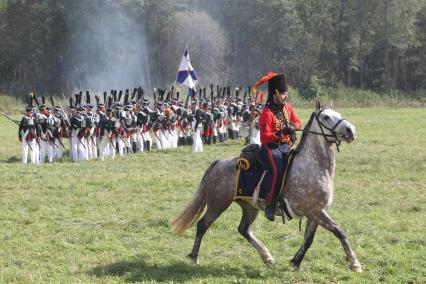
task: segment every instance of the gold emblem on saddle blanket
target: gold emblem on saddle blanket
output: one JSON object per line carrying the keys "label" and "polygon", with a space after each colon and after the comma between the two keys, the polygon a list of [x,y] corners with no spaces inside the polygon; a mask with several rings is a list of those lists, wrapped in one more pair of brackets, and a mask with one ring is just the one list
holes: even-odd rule
{"label": "gold emblem on saddle blanket", "polygon": [[250,167],[250,163],[248,159],[243,157],[240,157],[237,161],[237,166],[239,169],[244,171],[249,169]]}

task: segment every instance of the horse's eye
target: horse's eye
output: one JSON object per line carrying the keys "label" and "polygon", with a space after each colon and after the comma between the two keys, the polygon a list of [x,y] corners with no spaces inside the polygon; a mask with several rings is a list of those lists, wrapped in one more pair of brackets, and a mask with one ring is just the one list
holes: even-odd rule
{"label": "horse's eye", "polygon": [[324,118],[326,120],[328,120],[330,117],[327,115],[325,115]]}

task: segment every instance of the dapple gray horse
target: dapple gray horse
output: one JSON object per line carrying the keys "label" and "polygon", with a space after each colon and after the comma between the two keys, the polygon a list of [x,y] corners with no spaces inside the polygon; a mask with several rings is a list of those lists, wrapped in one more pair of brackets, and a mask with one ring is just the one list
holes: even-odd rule
{"label": "dapple gray horse", "polygon": [[[305,128],[290,170],[283,190],[280,197],[285,199],[289,206],[289,210],[299,217],[305,216],[307,220],[303,244],[291,261],[294,268],[298,269],[303,258],[313,241],[316,230],[319,225],[331,232],[339,239],[343,247],[350,269],[356,272],[362,272],[361,266],[354,252],[350,246],[346,234],[336,222],[325,211],[331,206],[333,199],[333,182],[335,171],[335,155],[332,144],[339,146],[341,141],[352,142],[356,139],[356,127],[342,118],[340,114],[329,108],[322,109],[318,101],[315,110]],[[188,255],[194,263],[198,263],[198,255],[203,236],[210,226],[230,205],[234,201],[241,206],[243,213],[238,230],[257,250],[265,264],[272,264],[274,260],[268,249],[254,236],[251,227],[257,216],[259,210],[246,200],[233,200],[235,187],[236,173],[236,157],[214,161],[205,172],[197,191],[189,203],[171,222],[172,228],[177,234],[181,234],[195,223],[207,207],[206,214],[198,221],[195,241],[192,252]],[[259,201],[259,208],[264,209],[264,203]]]}

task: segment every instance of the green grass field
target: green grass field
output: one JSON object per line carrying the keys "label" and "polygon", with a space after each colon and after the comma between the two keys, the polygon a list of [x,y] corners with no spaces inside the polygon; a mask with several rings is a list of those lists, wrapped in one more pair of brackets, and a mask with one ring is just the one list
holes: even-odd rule
{"label": "green grass field", "polygon": [[[169,228],[169,219],[180,211],[195,191],[201,177],[211,161],[239,154],[243,140],[207,147],[202,154],[192,154],[189,148],[180,148],[176,151],[142,153],[114,160],[73,163],[67,158],[61,162],[36,166],[20,164],[20,146],[17,139],[17,127],[1,116],[0,125],[0,282],[31,283],[124,283],[128,282],[207,283],[379,283],[426,283],[426,109],[381,108],[359,109],[336,109],[357,127],[358,137],[354,144],[343,144],[337,158],[334,205],[329,212],[344,228],[364,270],[360,275],[348,270],[340,243],[333,235],[323,229],[319,229],[313,244],[302,263],[300,272],[292,270],[289,261],[302,243],[303,233],[299,232],[297,220],[283,225],[281,221],[269,222],[261,214],[253,227],[255,234],[269,249],[277,261],[273,267],[266,267],[256,252],[236,230],[242,213],[236,203],[207,231],[200,253],[201,264],[197,267],[184,258],[192,248],[195,230],[191,228],[181,236],[174,235]],[[299,109],[298,114],[306,123],[311,111]]]}

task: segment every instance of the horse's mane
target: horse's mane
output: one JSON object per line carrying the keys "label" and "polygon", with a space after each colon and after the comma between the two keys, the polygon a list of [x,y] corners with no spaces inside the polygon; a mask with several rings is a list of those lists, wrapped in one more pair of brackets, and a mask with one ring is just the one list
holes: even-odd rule
{"label": "horse's mane", "polygon": [[[304,131],[301,137],[301,139],[295,150],[296,154],[297,153],[301,150],[305,143],[307,138],[308,132],[306,131]],[[304,128],[303,130],[309,130],[310,127],[313,121],[315,112],[313,112],[308,122]]]}

